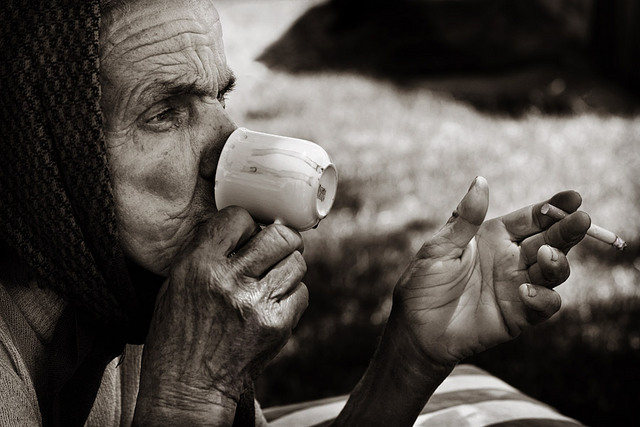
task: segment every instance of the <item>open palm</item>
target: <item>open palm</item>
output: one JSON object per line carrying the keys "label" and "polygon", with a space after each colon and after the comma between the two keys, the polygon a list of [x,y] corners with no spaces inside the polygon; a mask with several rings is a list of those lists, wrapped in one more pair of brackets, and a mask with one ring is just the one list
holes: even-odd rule
{"label": "open palm", "polygon": [[[539,213],[544,202],[524,208],[507,215],[484,222],[488,204],[488,186],[484,178],[478,177],[446,225],[423,246],[401,278],[394,292],[394,316],[405,324],[422,353],[439,363],[451,364],[513,338],[526,328],[547,319],[560,308],[560,297],[552,288],[566,280],[569,275],[569,266],[566,256],[567,251],[582,239],[590,223],[589,217],[581,211],[557,222]],[[581,203],[580,195],[570,191],[557,194],[547,201],[573,213]]]}

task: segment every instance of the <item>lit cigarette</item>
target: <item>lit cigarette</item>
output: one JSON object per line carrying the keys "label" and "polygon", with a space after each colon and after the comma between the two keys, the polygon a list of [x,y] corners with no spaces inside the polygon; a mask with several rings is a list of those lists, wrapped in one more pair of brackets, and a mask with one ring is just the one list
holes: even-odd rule
{"label": "lit cigarette", "polygon": [[[592,224],[591,225],[586,234],[613,246],[619,250],[623,250],[627,246],[626,242],[614,233],[599,226]],[[546,202],[541,208],[541,213],[555,219],[559,220],[565,218],[568,214],[568,213]]]}

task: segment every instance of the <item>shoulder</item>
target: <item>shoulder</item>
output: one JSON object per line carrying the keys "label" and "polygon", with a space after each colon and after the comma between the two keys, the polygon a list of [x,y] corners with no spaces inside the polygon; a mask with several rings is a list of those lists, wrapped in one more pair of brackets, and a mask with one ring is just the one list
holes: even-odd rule
{"label": "shoulder", "polygon": [[29,372],[23,359],[13,339],[5,318],[6,311],[4,307],[11,302],[2,285],[0,285],[0,391],[0,426],[37,425],[41,424],[40,413],[37,398]]}
{"label": "shoulder", "polygon": [[17,426],[40,425],[41,421],[40,413],[36,402],[33,401],[32,396],[24,382],[19,376],[0,360],[0,389],[2,392],[0,395],[0,425],[5,426]]}

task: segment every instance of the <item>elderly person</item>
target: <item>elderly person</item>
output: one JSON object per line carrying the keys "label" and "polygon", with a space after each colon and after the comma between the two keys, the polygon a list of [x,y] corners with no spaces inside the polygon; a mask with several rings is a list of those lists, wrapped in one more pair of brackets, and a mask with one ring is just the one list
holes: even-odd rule
{"label": "elderly person", "polygon": [[[225,99],[235,80],[224,55],[221,25],[212,1],[199,0],[65,1],[46,1],[39,5],[11,0],[2,5],[2,153],[0,317],[0,424],[5,425],[128,425],[247,425],[266,422],[252,395],[252,381],[284,345],[307,305],[308,291],[301,282],[305,269],[302,235],[283,225],[258,226],[244,209],[234,207],[216,211],[213,180],[221,148],[236,126],[225,110]],[[411,425],[435,389],[462,359],[517,336],[523,329],[547,319],[560,308],[560,297],[551,289],[569,276],[566,252],[583,238],[591,220],[579,211],[558,222],[539,214],[540,203],[487,222],[488,183],[478,176],[445,226],[423,246],[395,287],[393,310],[370,366],[334,423],[338,425]],[[549,200],[570,213],[581,204],[576,192],[563,192]]]}

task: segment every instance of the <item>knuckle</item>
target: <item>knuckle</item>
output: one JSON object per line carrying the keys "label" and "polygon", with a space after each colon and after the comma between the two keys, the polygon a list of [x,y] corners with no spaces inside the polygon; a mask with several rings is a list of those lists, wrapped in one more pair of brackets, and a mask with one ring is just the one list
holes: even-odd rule
{"label": "knuckle", "polygon": [[264,334],[272,337],[276,337],[281,339],[290,336],[291,331],[288,320],[284,313],[275,310],[271,310],[267,313],[263,313],[260,320],[261,328]]}
{"label": "knuckle", "polygon": [[301,245],[301,236],[297,232],[290,228],[281,224],[273,224],[269,226],[268,225],[267,229],[271,236],[277,241],[284,243],[284,245],[291,247],[297,247]]}
{"label": "knuckle", "polygon": [[560,252],[559,255],[559,259],[555,263],[556,268],[554,269],[556,278],[560,281],[565,281],[569,277],[570,273],[570,266],[567,258],[564,254]]}
{"label": "knuckle", "polygon": [[230,216],[234,216],[243,215],[247,211],[246,210],[238,206],[229,206],[219,210],[219,213],[225,215]]}
{"label": "knuckle", "polygon": [[210,287],[230,288],[232,283],[237,282],[237,268],[231,263],[224,263],[224,265],[220,264],[210,269],[210,273],[211,277],[210,283],[211,283]]}
{"label": "knuckle", "polygon": [[253,219],[247,210],[241,207],[237,206],[228,206],[219,211],[218,214],[225,217],[229,221],[233,221],[241,223],[249,224],[253,225],[254,223]]}
{"label": "knuckle", "polygon": [[[243,229],[255,224],[249,214],[242,208],[235,206],[231,206],[225,208],[202,220],[202,221],[197,233],[196,240],[200,242],[207,242],[207,241],[224,239],[224,237],[234,233],[233,230]],[[239,223],[240,227],[237,226]]]}
{"label": "knuckle", "polygon": [[546,302],[547,302],[543,308],[542,313],[544,314],[545,320],[549,318],[557,312],[561,307],[561,299],[559,295],[555,292],[550,292]]}
{"label": "knuckle", "polygon": [[300,304],[300,312],[303,312],[308,307],[309,301],[309,291],[307,287],[304,283],[300,283],[300,287],[299,294],[300,296],[299,301],[303,304]]}
{"label": "knuckle", "polygon": [[233,283],[235,283],[235,279],[234,275],[230,270],[217,268],[214,267],[209,270],[210,277],[207,281],[207,288],[210,295],[219,295],[217,294],[233,295],[234,288]]}
{"label": "knuckle", "polygon": [[302,275],[306,274],[307,270],[307,265],[305,260],[303,256],[299,251],[295,251],[292,256],[293,256],[295,263],[296,266],[300,274]]}
{"label": "knuckle", "polygon": [[570,272],[569,264],[565,262],[561,262],[557,264],[552,264],[546,267],[541,269],[542,274],[545,279],[551,283],[558,284],[563,282],[569,278]]}

